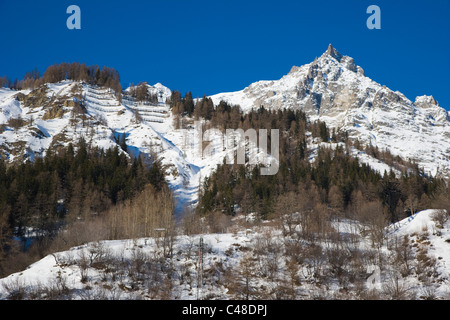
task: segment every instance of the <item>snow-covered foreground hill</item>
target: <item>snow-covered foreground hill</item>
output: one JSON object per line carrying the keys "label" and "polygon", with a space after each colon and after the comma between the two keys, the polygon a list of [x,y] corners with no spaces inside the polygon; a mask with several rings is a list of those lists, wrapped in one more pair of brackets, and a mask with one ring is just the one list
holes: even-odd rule
{"label": "snow-covered foreground hill", "polygon": [[[441,225],[435,215],[438,210],[425,210],[385,229],[383,245],[378,248],[372,246],[368,235],[361,236],[361,226],[352,220],[333,221],[331,237],[311,239],[300,236],[299,226],[291,233],[283,232],[280,224],[267,221],[244,226],[243,219],[238,217],[225,233],[211,233],[199,235],[179,235],[172,240],[161,238],[148,238],[94,242],[49,255],[22,271],[0,279],[0,298],[43,299],[287,299],[374,299],[450,299],[450,219]],[[203,264],[200,283],[199,271],[200,260]],[[200,254],[200,238],[203,242],[202,260]]]}

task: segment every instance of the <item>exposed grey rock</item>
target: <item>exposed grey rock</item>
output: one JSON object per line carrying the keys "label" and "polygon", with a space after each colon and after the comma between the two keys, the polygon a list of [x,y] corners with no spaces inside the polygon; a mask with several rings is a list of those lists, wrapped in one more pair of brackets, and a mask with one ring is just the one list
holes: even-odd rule
{"label": "exposed grey rock", "polygon": [[407,159],[413,159],[427,170],[436,175],[436,170],[450,177],[450,158],[448,152],[450,148],[450,122],[449,113],[439,106],[438,102],[431,96],[417,97],[413,103],[401,93],[387,88],[366,77],[363,69],[356,65],[353,58],[341,54],[330,44],[326,52],[309,64],[293,67],[287,75],[276,81],[262,81],[254,83],[242,91],[211,96],[215,104],[222,100],[240,105],[244,111],[264,105],[265,108],[273,109],[288,108],[300,108],[313,119],[323,119],[330,127],[349,131],[353,138],[357,138],[363,143],[372,143],[382,149],[389,148],[393,154],[397,154]]}
{"label": "exposed grey rock", "polygon": [[355,72],[357,72],[357,67],[355,63],[353,58],[346,56],[345,56],[339,61],[349,70]]}
{"label": "exposed grey rock", "polygon": [[341,60],[342,56],[330,43],[327,50],[325,53],[330,56],[334,58],[339,61]]}

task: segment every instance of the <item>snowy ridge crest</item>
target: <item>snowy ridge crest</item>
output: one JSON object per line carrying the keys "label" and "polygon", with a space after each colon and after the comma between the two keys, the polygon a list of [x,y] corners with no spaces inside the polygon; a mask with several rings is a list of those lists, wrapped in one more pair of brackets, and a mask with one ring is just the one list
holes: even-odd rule
{"label": "snowy ridge crest", "polygon": [[240,106],[244,112],[262,107],[269,109],[299,109],[304,111],[312,121],[319,119],[327,123],[328,127],[348,132],[351,139],[357,139],[364,144],[376,146],[381,150],[388,149],[392,154],[416,162],[428,175],[450,177],[450,114],[431,96],[417,97],[414,102],[410,100],[401,93],[390,89],[368,78],[361,67],[355,64],[354,59],[339,52],[330,44],[325,52],[312,62],[299,67],[294,66],[287,75],[278,80],[254,82],[242,91],[222,93],[210,96],[216,105],[222,100]]}

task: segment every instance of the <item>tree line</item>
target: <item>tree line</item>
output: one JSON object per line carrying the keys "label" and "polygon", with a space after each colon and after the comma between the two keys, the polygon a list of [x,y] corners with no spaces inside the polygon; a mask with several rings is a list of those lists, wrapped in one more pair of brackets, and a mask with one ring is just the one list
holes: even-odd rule
{"label": "tree line", "polygon": [[91,65],[89,66],[84,63],[75,62],[71,63],[65,63],[55,64],[48,67],[45,72],[41,75],[39,70],[35,69],[26,73],[23,79],[16,79],[13,81],[5,76],[0,77],[0,87],[6,87],[17,90],[28,89],[34,89],[45,83],[54,83],[66,80],[83,81],[87,83],[104,87],[110,88],[119,94],[122,90],[120,82],[120,76],[117,70],[113,68],[105,66],[101,68],[97,65]]}
{"label": "tree line", "polygon": [[[275,128],[280,129],[280,161],[278,174],[271,176],[260,175],[259,166],[232,165],[224,164],[218,166],[216,171],[204,182],[197,211],[205,215],[216,211],[233,216],[239,210],[244,213],[257,212],[263,218],[268,218],[287,210],[313,210],[318,206],[326,206],[330,212],[347,215],[357,214],[363,205],[377,205],[384,214],[388,221],[395,222],[421,209],[429,208],[444,195],[448,193],[444,181],[436,178],[425,176],[416,164],[394,157],[387,150],[382,153],[384,159],[395,159],[401,174],[397,175],[392,171],[380,173],[351,155],[350,149],[355,146],[346,133],[328,129],[325,122],[308,120],[305,113],[299,110],[268,110],[263,107],[244,114],[238,107],[222,102],[210,114],[205,129],[214,126],[224,130],[228,128],[246,130],[250,128],[268,129]],[[202,106],[208,103],[203,98],[196,106]],[[308,138],[315,142],[312,148],[307,143]],[[312,155],[316,156],[314,162],[309,161]],[[367,151],[372,151],[373,147],[366,147]],[[377,157],[381,158],[381,152],[377,151]]]}
{"label": "tree line", "polygon": [[[277,110],[269,110],[262,106],[245,114],[238,105],[232,105],[222,100],[216,107],[211,99],[205,96],[194,101],[189,91],[183,98],[179,91],[173,91],[170,101],[176,128],[184,127],[194,120],[204,119],[203,130],[214,128],[221,130],[242,128],[244,131],[251,128],[268,129],[268,145],[270,145],[270,129],[275,128],[280,129],[280,159],[279,172],[274,176],[263,176],[259,174],[259,167],[223,164],[204,182],[197,211],[203,214],[219,212],[234,216],[237,208],[245,212],[256,211],[263,217],[269,217],[277,211],[276,206],[283,195],[291,193],[293,197],[300,193],[306,194],[317,204],[327,205],[332,211],[347,214],[351,214],[358,210],[360,204],[364,203],[380,207],[389,221],[394,222],[421,209],[426,209],[441,201],[448,192],[445,182],[441,179],[427,176],[417,164],[392,155],[388,150],[381,150],[370,144],[364,145],[358,140],[350,140],[347,131],[331,129],[322,121],[309,121],[304,111],[287,109]],[[400,176],[396,175],[392,169],[388,172],[380,173],[351,155],[351,148],[363,151],[400,172]],[[307,142],[308,138],[315,142],[316,149],[309,149]],[[309,159],[315,152],[316,160],[312,164]]]}
{"label": "tree line", "polygon": [[82,138],[77,144],[61,148],[57,152],[49,150],[44,157],[37,157],[34,161],[17,164],[9,164],[4,160],[0,158],[0,269],[4,266],[3,262],[13,251],[15,243],[13,237],[27,237],[31,231],[37,242],[41,241],[47,243],[60,232],[61,228],[65,228],[74,222],[87,221],[93,217],[102,216],[106,212],[133,199],[147,189],[147,198],[160,198],[162,193],[167,195],[163,198],[171,197],[165,179],[165,175],[158,160],[154,158],[152,164],[146,163],[141,157],[130,159],[117,147],[106,150],[89,147]]}
{"label": "tree line", "polygon": [[153,104],[157,104],[158,102],[158,98],[157,94],[153,94],[148,91],[148,83],[146,82],[141,82],[135,86],[132,82],[129,89],[129,95],[134,98],[138,101],[143,102],[149,102]]}

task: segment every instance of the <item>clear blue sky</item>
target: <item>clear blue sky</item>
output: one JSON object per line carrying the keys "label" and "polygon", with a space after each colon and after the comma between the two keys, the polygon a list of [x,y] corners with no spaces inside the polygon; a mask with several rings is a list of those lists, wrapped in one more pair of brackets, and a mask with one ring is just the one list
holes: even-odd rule
{"label": "clear blue sky", "polygon": [[[133,82],[147,81],[151,84],[158,82],[183,93],[190,91],[196,96],[239,90],[258,80],[277,80],[287,73],[293,65],[299,66],[310,62],[325,51],[331,42],[342,54],[352,56],[372,79],[404,94],[413,101],[417,95],[433,95],[443,107],[450,111],[450,0],[414,1],[343,0],[339,1],[289,1],[211,0],[207,1],[185,0],[162,0],[92,1],[76,0],[12,1],[0,0],[0,76],[6,75],[11,78],[22,78],[26,72],[37,68],[43,73],[48,66],[55,63],[76,61],[113,67],[118,70],[124,87]],[[70,30],[66,28],[67,6],[75,4],[81,8],[81,30]],[[381,10],[381,30],[369,30],[366,26],[367,6],[377,4]]]}

